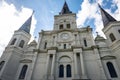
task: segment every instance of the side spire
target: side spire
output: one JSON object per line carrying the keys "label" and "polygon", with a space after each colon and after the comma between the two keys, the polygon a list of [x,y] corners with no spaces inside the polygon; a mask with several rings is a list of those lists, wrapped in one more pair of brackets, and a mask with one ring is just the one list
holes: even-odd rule
{"label": "side spire", "polygon": [[98,4],[99,7],[101,12],[103,23],[104,27],[110,22],[118,21],[109,14]]}
{"label": "side spire", "polygon": [[61,14],[67,14],[72,13],[69,9],[68,4],[67,6],[66,0],[61,11],[59,14],[63,15]]}
{"label": "side spire", "polygon": [[33,10],[32,14],[25,22],[18,30],[22,30],[28,33],[30,33],[31,24],[32,18],[34,12]]}

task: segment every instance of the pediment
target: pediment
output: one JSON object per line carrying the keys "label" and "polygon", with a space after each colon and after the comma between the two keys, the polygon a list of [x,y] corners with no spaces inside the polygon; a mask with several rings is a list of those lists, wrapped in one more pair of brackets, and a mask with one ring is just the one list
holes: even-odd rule
{"label": "pediment", "polygon": [[21,62],[19,63],[32,63],[32,60],[28,59],[24,59],[19,61]]}
{"label": "pediment", "polygon": [[116,59],[116,57],[114,56],[109,55],[101,57],[102,60],[107,60],[112,59]]}

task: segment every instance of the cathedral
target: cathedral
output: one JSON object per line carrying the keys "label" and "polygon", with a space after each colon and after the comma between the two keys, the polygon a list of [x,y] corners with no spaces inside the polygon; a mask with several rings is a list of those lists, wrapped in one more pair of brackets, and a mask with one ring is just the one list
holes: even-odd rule
{"label": "cathedral", "polygon": [[62,9],[59,14],[54,16],[54,23],[53,30],[49,30],[47,31],[41,30],[41,32],[39,32],[39,36],[38,41],[34,40],[32,42],[28,43],[29,42],[31,37],[30,31],[32,16],[32,14],[19,29],[15,31],[10,41],[3,52],[3,53],[0,59],[0,80],[120,80],[120,21],[118,21],[114,18],[99,5],[99,7],[104,27],[102,30],[104,33],[107,39],[106,39],[101,36],[97,34],[96,38],[95,39],[93,38],[92,29],[90,26],[85,27],[81,28],[78,28],[76,22],[76,14],[71,11],[70,10],[67,3],[65,2]]}

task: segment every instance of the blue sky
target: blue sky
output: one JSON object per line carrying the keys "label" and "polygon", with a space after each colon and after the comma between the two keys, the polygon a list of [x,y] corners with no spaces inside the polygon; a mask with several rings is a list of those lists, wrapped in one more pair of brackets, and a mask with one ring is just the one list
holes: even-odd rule
{"label": "blue sky", "polygon": [[[15,30],[19,29],[20,26],[31,16],[32,12],[33,9],[35,12],[33,16],[31,32],[32,38],[32,40],[34,36],[37,36],[38,39],[38,33],[42,30],[51,30],[53,29],[54,21],[54,15],[58,15],[62,8],[65,0],[0,0],[0,25],[1,29],[0,30],[0,34],[3,34],[1,35],[0,36],[0,55],[4,49],[7,45],[11,38],[14,33]],[[91,28],[93,28],[93,36],[97,35],[95,33],[95,32],[99,32],[100,35],[105,37],[102,31],[103,25],[101,19],[101,17],[99,9],[97,4],[99,3],[105,10],[119,21],[120,19],[120,6],[117,5],[120,5],[120,0],[66,0],[67,3],[69,7],[72,12],[76,13],[77,16],[76,19],[78,27],[85,27],[89,25],[90,25]]]}
{"label": "blue sky", "polygon": [[[14,4],[17,9],[17,10],[21,10],[21,8],[22,6],[28,8],[29,8],[35,11],[34,15],[35,15],[36,20],[37,18],[37,22],[34,34],[35,35],[37,36],[39,34],[37,33],[41,31],[41,29],[48,30],[53,28],[54,16],[55,15],[57,15],[61,10],[63,6],[64,2],[64,0],[13,0],[9,1],[11,0],[6,1],[10,4]],[[69,6],[70,10],[74,12],[75,13],[77,13],[80,8],[80,4],[82,3],[82,0],[75,0],[77,1],[71,0],[66,0]]]}

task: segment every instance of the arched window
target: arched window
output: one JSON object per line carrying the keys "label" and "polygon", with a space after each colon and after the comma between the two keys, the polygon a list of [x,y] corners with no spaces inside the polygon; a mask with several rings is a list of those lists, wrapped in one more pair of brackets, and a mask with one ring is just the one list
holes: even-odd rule
{"label": "arched window", "polygon": [[45,50],[47,47],[47,42],[45,42],[44,47]]}
{"label": "arched window", "polygon": [[66,49],[66,44],[64,44],[64,49]]}
{"label": "arched window", "polygon": [[111,62],[107,62],[107,66],[111,77],[114,78],[118,77],[117,76],[117,74],[113,65]]}
{"label": "arched window", "polygon": [[64,77],[64,67],[65,66],[61,65],[59,67],[59,76],[60,78]]}
{"label": "arched window", "polygon": [[59,29],[63,29],[63,25],[62,23],[59,27]]}
{"label": "arched window", "polygon": [[112,42],[116,40],[115,36],[114,36],[112,32],[109,36]]}
{"label": "arched window", "polygon": [[84,43],[85,47],[87,47],[87,43],[86,39],[84,39]]}
{"label": "arched window", "polygon": [[70,29],[70,24],[67,24],[67,29]]}
{"label": "arched window", "polygon": [[71,77],[71,65],[67,65],[66,68],[66,73],[67,77]]}
{"label": "arched window", "polygon": [[13,39],[10,45],[14,45],[16,41],[16,37],[15,39]]}
{"label": "arched window", "polygon": [[20,41],[19,47],[23,48],[25,42],[23,41],[25,40],[21,40],[21,43]]}
{"label": "arched window", "polygon": [[26,65],[25,64],[22,68],[19,78],[20,79],[24,79],[25,77],[28,66]]}
{"label": "arched window", "polygon": [[0,72],[3,67],[5,63],[5,61],[1,61],[0,64]]}

